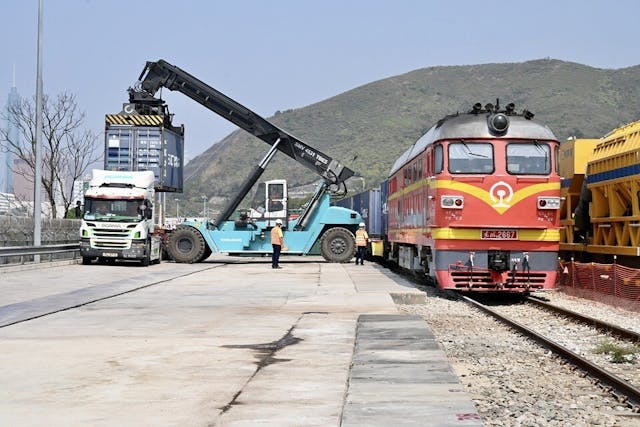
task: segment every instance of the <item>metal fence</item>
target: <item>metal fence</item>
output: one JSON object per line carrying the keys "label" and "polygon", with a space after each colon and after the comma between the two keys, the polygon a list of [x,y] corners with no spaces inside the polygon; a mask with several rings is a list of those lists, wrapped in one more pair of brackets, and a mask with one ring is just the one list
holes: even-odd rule
{"label": "metal fence", "polygon": [[79,243],[75,243],[37,246],[20,246],[0,247],[0,264],[13,264],[18,263],[23,264],[34,260],[34,256],[40,256],[40,262],[45,261],[51,261],[63,259],[74,259],[78,257],[79,253]]}
{"label": "metal fence", "polygon": [[78,247],[80,220],[76,219],[43,219],[41,225],[42,232],[41,237],[42,246],[33,247],[33,219],[28,217],[4,216],[0,215],[0,265],[32,262],[35,256],[40,255],[40,261],[53,261],[63,259],[73,259],[78,257],[79,251]]}

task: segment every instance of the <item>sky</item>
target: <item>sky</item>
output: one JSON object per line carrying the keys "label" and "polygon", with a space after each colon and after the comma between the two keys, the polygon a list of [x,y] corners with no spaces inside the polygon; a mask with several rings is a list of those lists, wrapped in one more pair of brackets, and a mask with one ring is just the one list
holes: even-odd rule
{"label": "sky", "polygon": [[[128,98],[126,90],[136,82],[146,62],[163,59],[181,68],[266,118],[278,111],[303,107],[377,80],[432,66],[517,62],[545,58],[565,60],[598,68],[617,69],[640,64],[637,21],[640,14],[640,3],[636,0],[542,0],[519,2],[392,0],[253,0],[231,1],[210,0],[150,1],[114,0],[44,0],[42,44],[44,93],[53,97],[65,91],[76,95],[79,109],[86,113],[86,128],[102,134],[105,114],[119,113]],[[22,97],[35,95],[37,62],[38,0],[0,0],[2,15],[0,69],[1,106],[14,83]],[[174,116],[174,124],[185,124],[185,158],[193,158],[237,128],[180,93],[163,90],[162,95]]]}

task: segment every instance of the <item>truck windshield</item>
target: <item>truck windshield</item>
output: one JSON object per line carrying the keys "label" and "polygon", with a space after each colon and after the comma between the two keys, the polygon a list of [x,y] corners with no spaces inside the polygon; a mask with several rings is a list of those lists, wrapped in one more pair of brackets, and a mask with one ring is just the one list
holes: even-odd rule
{"label": "truck windshield", "polygon": [[120,222],[136,222],[142,220],[143,216],[143,209],[140,207],[145,205],[142,199],[123,200],[91,199],[86,198],[85,201],[83,219],[88,220]]}

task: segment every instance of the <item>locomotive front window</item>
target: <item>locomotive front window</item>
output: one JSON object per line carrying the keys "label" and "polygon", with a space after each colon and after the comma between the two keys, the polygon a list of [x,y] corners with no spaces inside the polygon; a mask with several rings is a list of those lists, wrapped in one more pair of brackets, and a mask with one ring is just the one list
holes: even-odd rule
{"label": "locomotive front window", "polygon": [[546,175],[551,172],[551,162],[550,149],[549,144],[536,142],[532,143],[512,143],[507,145],[507,172],[511,174]]}
{"label": "locomotive front window", "polygon": [[452,143],[448,146],[449,168],[449,173],[460,173],[485,174],[494,172],[494,157],[492,144],[488,143],[470,143],[462,142]]}

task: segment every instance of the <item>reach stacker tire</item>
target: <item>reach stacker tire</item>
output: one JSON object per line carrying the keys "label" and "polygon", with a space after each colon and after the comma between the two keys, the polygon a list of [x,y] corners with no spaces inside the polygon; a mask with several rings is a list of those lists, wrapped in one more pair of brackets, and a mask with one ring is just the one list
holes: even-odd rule
{"label": "reach stacker tire", "polygon": [[167,242],[167,251],[174,261],[180,263],[192,263],[201,261],[208,248],[202,235],[194,228],[186,226],[178,226],[175,231],[169,234]]}
{"label": "reach stacker tire", "polygon": [[353,257],[355,253],[355,237],[349,230],[341,227],[333,227],[325,232],[320,239],[320,250],[323,257],[328,261],[334,263],[348,263]]}

